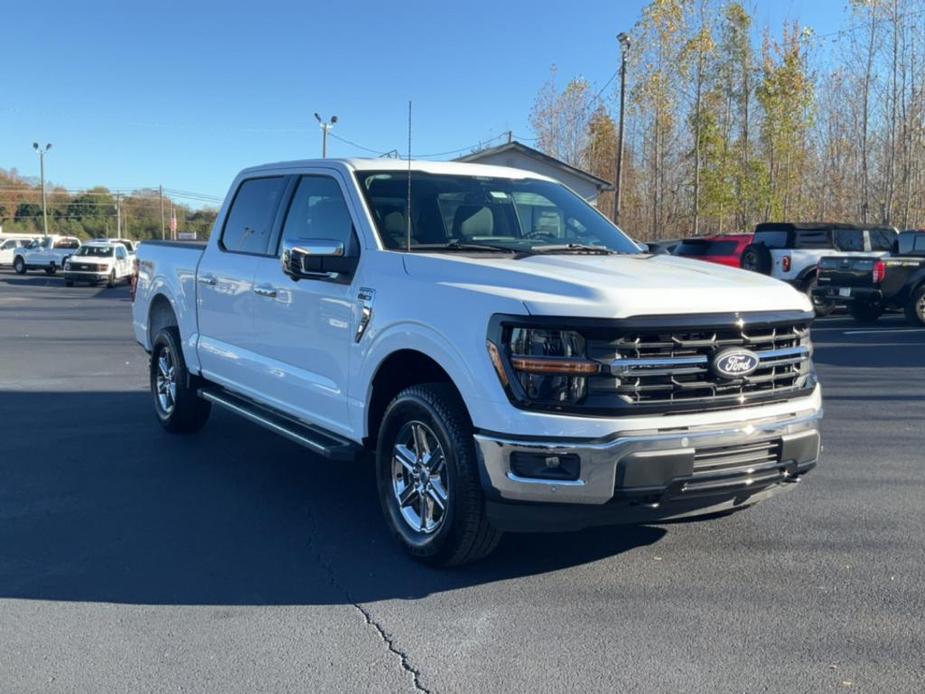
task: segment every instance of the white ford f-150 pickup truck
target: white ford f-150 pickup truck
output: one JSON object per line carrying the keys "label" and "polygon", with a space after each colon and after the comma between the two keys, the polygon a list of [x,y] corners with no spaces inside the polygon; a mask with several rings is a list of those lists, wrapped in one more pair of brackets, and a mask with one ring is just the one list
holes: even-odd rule
{"label": "white ford f-150 pickup truck", "polygon": [[812,363],[812,306],[805,295],[765,275],[645,252],[575,193],[551,179],[520,170],[469,164],[372,160],[322,160],[273,164],[243,170],[231,187],[208,244],[146,243],[139,248],[133,312],[134,334],[150,355],[150,381],[157,418],[171,432],[192,432],[204,425],[213,405],[221,406],[333,460],[373,454],[380,502],[390,531],[410,554],[434,565],[470,562],[492,551],[503,531],[570,530],[598,524],[658,521],[740,509],[790,487],[817,463],[820,447],[821,394]]}

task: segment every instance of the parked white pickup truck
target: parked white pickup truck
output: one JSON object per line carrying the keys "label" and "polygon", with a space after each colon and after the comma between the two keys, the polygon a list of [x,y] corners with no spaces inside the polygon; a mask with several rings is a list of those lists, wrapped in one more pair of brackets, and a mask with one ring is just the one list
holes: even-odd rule
{"label": "parked white pickup truck", "polygon": [[110,241],[91,241],[81,246],[64,264],[65,286],[73,286],[77,281],[92,284],[104,282],[111,288],[121,281],[130,281],[133,273],[133,258],[122,242]]}
{"label": "parked white pickup truck", "polygon": [[386,523],[402,546],[420,560],[445,566],[475,560],[491,551],[503,531],[574,529],[596,524],[647,522],[740,509],[790,487],[818,462],[821,395],[811,360],[812,305],[804,294],[762,275],[665,255],[646,254],[596,210],[559,183],[526,171],[470,164],[412,162],[373,160],[275,163],[243,171],[234,182],[207,245],[147,242],[139,248],[133,320],[137,339],[151,355],[150,380],[155,412],[167,431],[192,432],[203,426],[214,403],[330,458],[344,460],[372,451]]}
{"label": "parked white pickup truck", "polygon": [[74,237],[50,235],[42,237],[35,245],[15,250],[13,265],[16,274],[25,274],[28,270],[37,269],[42,269],[48,274],[55,274],[59,268],[63,268],[65,262],[81,245],[80,239]]}

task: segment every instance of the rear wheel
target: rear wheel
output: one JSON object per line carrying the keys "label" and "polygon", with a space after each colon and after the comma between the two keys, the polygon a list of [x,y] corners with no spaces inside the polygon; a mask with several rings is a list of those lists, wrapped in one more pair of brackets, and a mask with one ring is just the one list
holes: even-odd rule
{"label": "rear wheel", "polygon": [[875,322],[883,313],[884,309],[881,304],[872,302],[860,302],[856,301],[849,304],[848,308],[848,312],[857,323],[868,324]]}
{"label": "rear wheel", "polygon": [[478,471],[471,423],[464,406],[455,390],[448,384],[436,383],[410,387],[399,393],[386,410],[377,443],[376,460],[378,494],[388,526],[393,536],[412,557],[427,564],[443,566],[466,564],[484,557],[494,549],[502,534],[488,523]]}
{"label": "rear wheel", "polygon": [[65,286],[69,287],[73,287],[74,286],[74,282],[71,280],[65,280]]}
{"label": "rear wheel", "polygon": [[925,325],[925,284],[912,292],[910,297],[904,308],[907,320],[910,324],[921,326]]}
{"label": "rear wheel", "polygon": [[811,291],[817,287],[817,279],[815,275],[808,281],[804,287],[804,290],[812,302],[816,317],[824,317],[830,315],[835,309],[835,305],[831,302],[825,300],[814,296]]}
{"label": "rear wheel", "polygon": [[174,325],[161,330],[155,338],[150,361],[150,386],[158,419],[166,430],[172,433],[192,433],[202,428],[208,419],[212,404],[198,397],[196,390],[198,379],[188,373],[181,350],[179,331]]}
{"label": "rear wheel", "polygon": [[23,258],[21,256],[17,256],[14,261],[14,269],[16,273],[21,275],[26,273],[27,269],[26,265]]}

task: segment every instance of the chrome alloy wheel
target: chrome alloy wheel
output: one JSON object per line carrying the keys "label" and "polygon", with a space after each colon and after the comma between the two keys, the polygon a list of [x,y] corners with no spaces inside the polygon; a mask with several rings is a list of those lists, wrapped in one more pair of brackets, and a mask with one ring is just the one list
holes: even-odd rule
{"label": "chrome alloy wheel", "polygon": [[165,346],[159,353],[156,378],[156,394],[160,408],[164,414],[171,415],[175,407],[177,390],[176,388],[174,359],[169,347]]}
{"label": "chrome alloy wheel", "polygon": [[446,456],[434,432],[425,424],[416,420],[405,423],[399,432],[393,449],[391,470],[393,491],[402,517],[407,525],[417,533],[432,534],[441,527],[446,517],[449,489]]}
{"label": "chrome alloy wheel", "polygon": [[925,294],[922,294],[919,298],[916,304],[915,309],[917,313],[919,320],[925,325]]}

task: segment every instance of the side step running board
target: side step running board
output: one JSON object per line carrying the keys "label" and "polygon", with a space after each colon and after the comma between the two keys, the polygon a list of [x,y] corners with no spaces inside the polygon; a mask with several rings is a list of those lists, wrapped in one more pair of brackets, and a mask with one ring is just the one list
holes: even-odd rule
{"label": "side step running board", "polygon": [[198,391],[199,397],[242,416],[252,422],[305,447],[317,454],[332,460],[356,460],[364,451],[363,447],[356,443],[320,428],[297,420],[277,411],[217,387],[209,386]]}

